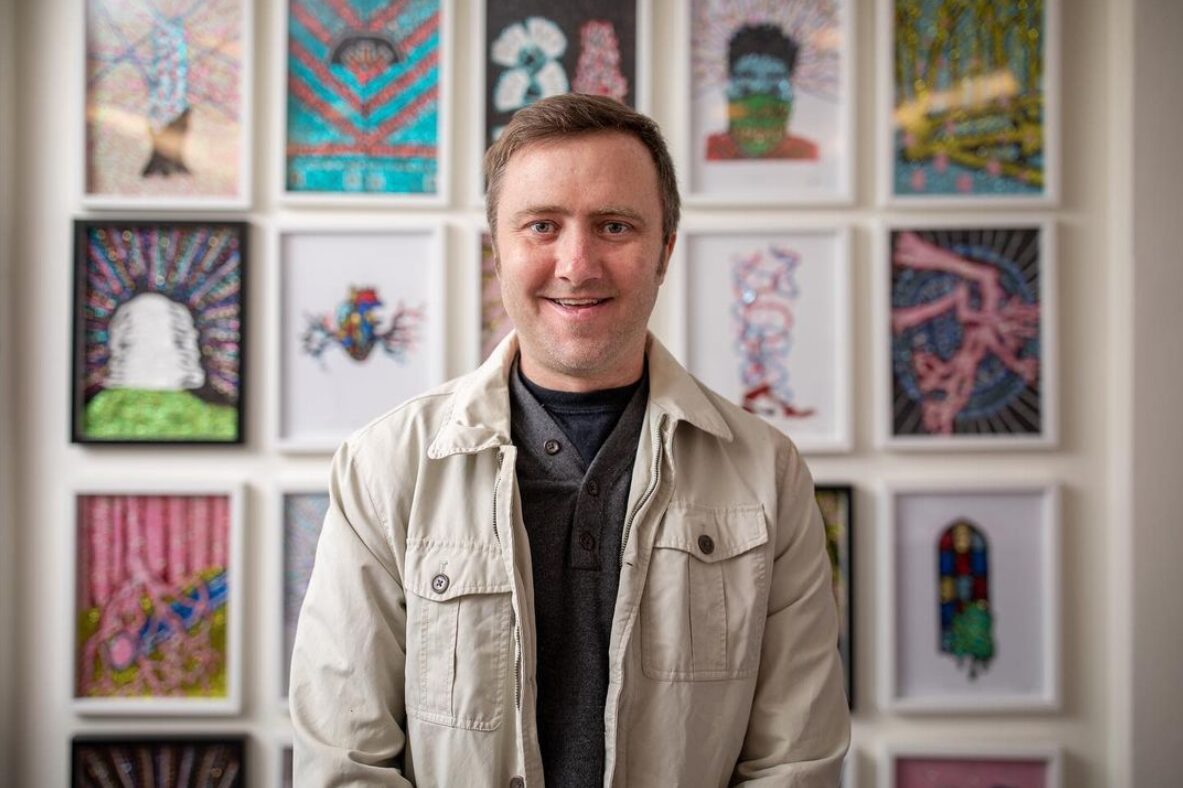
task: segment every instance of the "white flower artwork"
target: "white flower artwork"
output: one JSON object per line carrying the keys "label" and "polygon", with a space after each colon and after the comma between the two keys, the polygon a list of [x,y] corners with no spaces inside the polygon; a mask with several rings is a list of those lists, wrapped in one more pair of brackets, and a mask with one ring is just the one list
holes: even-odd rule
{"label": "white flower artwork", "polygon": [[[567,50],[567,38],[555,22],[535,16],[505,27],[492,46],[490,53],[492,62],[507,69],[499,76],[494,92],[494,105],[498,111],[514,111],[544,97],[566,93],[570,89],[566,71],[559,60]],[[499,134],[500,129],[495,129],[494,137]]]}

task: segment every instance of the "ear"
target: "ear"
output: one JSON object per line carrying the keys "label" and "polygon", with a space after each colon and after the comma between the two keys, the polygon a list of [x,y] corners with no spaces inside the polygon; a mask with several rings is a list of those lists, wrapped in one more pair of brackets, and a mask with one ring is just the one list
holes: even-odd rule
{"label": "ear", "polygon": [[658,284],[663,284],[677,239],[677,234],[675,231],[662,246],[661,259],[658,271]]}

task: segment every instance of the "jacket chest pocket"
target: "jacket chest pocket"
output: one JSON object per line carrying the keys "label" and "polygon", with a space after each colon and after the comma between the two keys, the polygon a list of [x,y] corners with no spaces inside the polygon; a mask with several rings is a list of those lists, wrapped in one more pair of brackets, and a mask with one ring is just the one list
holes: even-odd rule
{"label": "jacket chest pocket", "polygon": [[407,713],[424,721],[460,728],[491,731],[500,725],[507,689],[507,675],[510,671],[511,621],[511,586],[497,547],[430,543],[407,546],[405,579],[407,612],[405,689]]}
{"label": "jacket chest pocket", "polygon": [[715,508],[675,502],[669,508],[655,538],[641,604],[642,668],[650,678],[679,681],[719,680],[749,677],[757,672],[765,618],[768,533],[762,506],[750,505]]}

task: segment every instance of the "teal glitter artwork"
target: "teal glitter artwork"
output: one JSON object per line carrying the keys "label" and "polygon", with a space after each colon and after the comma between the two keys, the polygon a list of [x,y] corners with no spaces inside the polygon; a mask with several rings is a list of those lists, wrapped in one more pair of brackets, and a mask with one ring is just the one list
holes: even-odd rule
{"label": "teal glitter artwork", "polygon": [[431,195],[437,192],[439,141],[440,39],[440,0],[411,0],[394,4],[378,0],[292,0],[289,9],[287,127],[285,166],[286,187],[289,192],[398,195]]}

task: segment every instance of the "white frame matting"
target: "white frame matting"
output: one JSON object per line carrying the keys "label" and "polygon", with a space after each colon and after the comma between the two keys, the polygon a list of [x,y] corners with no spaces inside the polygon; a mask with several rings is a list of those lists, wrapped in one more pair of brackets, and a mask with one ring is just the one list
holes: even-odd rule
{"label": "white frame matting", "polygon": [[[879,558],[879,615],[882,659],[880,681],[882,707],[898,713],[965,712],[972,713],[1055,711],[1060,703],[1061,572],[1060,528],[1061,492],[1057,482],[1004,481],[988,482],[979,481],[924,483],[889,483],[881,490]],[[965,517],[987,533],[990,607],[998,646],[989,666],[975,679],[966,678],[966,667],[938,650],[938,535],[956,517]],[[922,522],[904,522],[898,513],[901,502],[910,497],[927,506]],[[924,549],[910,553],[911,561],[901,566],[900,557],[909,530]],[[928,684],[924,692],[908,691],[904,685],[919,678]],[[914,603],[912,616],[901,615],[900,605],[905,599]],[[984,522],[980,515],[991,505],[997,506],[991,521]],[[1035,557],[1023,554],[1022,547],[1034,547],[1040,553]],[[1039,517],[1031,534],[1032,523],[1020,519],[1025,515]],[[914,652],[909,660],[900,655],[905,648]],[[1024,691],[1014,687],[1025,684],[1035,685]],[[1020,568],[1007,574],[1007,566]]]}
{"label": "white frame matting", "polygon": [[451,110],[453,89],[452,80],[455,39],[453,34],[454,14],[453,0],[438,0],[440,5],[437,112],[436,163],[435,193],[291,191],[287,185],[287,155],[288,121],[287,110],[290,0],[274,8],[273,57],[274,89],[282,92],[278,100],[274,101],[273,127],[275,136],[273,157],[276,169],[271,180],[277,202],[284,207],[350,208],[355,209],[401,207],[446,207],[450,204],[451,182],[452,115]]}
{"label": "white frame matting", "polygon": [[[850,451],[853,445],[852,395],[851,260],[851,228],[839,225],[741,224],[730,222],[725,225],[718,224],[690,223],[683,227],[669,272],[666,287],[674,308],[674,326],[672,350],[692,374],[739,406],[742,397],[727,389],[730,383],[699,375],[694,359],[694,331],[690,322],[699,320],[693,287],[694,246],[699,242],[722,238],[766,244],[782,239],[800,238],[812,243],[833,243],[834,259],[820,261],[833,267],[829,280],[834,290],[823,307],[806,294],[798,303],[798,312],[805,308],[807,314],[829,314],[832,339],[824,348],[817,348],[797,335],[794,339],[794,346],[815,351],[833,369],[832,379],[823,387],[833,387],[833,396],[815,396],[809,404],[831,409],[828,419],[832,424],[831,428],[810,432],[804,429],[805,423],[792,418],[768,418],[769,422],[789,435],[803,453],[829,453]],[[809,386],[814,378],[797,372],[793,386]],[[726,266],[720,263],[713,273],[727,279]],[[732,335],[731,318],[728,314],[726,337]],[[733,298],[726,299],[729,314]],[[734,383],[741,386],[737,376]]]}
{"label": "white frame matting", "polygon": [[[268,255],[275,301],[272,311],[275,348],[270,376],[275,413],[272,426],[275,445],[283,452],[329,453],[333,451],[350,433],[403,401],[444,381],[450,310],[445,285],[444,224],[429,220],[415,224],[391,221],[385,223],[340,221],[333,223],[287,221],[276,224],[269,235],[271,246]],[[428,245],[427,259],[418,262],[421,283],[430,311],[420,331],[418,352],[425,356],[414,386],[401,392],[384,380],[381,388],[374,390],[372,411],[360,415],[351,426],[339,426],[309,431],[289,428],[290,407],[287,398],[289,375],[288,344],[296,341],[286,318],[290,278],[286,242],[299,237],[341,239],[339,247],[348,238],[418,236]],[[340,269],[356,261],[345,252],[334,252],[332,276],[340,275],[342,283],[350,284]],[[362,380],[342,381],[349,370],[341,366],[333,376],[342,387],[356,391]],[[335,309],[340,301],[341,293],[331,293],[323,309]],[[368,382],[382,374],[358,372]],[[390,265],[397,266],[403,261],[393,258]],[[354,284],[376,285],[381,283],[367,281]],[[333,346],[327,352],[336,354],[339,349]],[[370,265],[369,261],[359,260],[357,265]],[[372,352],[382,354],[380,347]]]}
{"label": "white frame matting", "polygon": [[88,50],[89,2],[82,2],[76,36],[81,56],[80,94],[74,105],[80,107],[76,145],[82,160],[76,184],[79,203],[83,208],[99,210],[173,211],[182,210],[245,210],[251,205],[253,192],[254,104],[253,96],[254,76],[254,0],[238,0],[243,15],[240,34],[241,56],[239,79],[239,155],[236,163],[238,188],[235,194],[227,196],[203,196],[195,197],[158,195],[128,196],[102,194],[89,192],[88,99],[87,74]]}
{"label": "white frame matting", "polygon": [[[877,222],[874,228],[876,249],[872,291],[874,379],[873,385],[876,445],[893,450],[941,451],[978,450],[1051,449],[1058,444],[1058,349],[1056,225],[1053,219],[1034,219],[1013,215],[991,215],[984,220],[966,214],[963,218],[945,216],[937,219],[890,219]],[[893,420],[892,311],[890,307],[892,292],[891,236],[894,231],[939,231],[948,229],[990,232],[994,230],[1033,230],[1039,233],[1039,376],[1041,433],[1027,434],[936,434],[893,435]]]}
{"label": "white frame matting", "polygon": [[[133,482],[90,482],[70,488],[71,507],[69,544],[70,614],[67,621],[70,652],[68,682],[72,708],[76,714],[86,716],[228,716],[239,714],[242,706],[242,658],[246,591],[244,587],[245,535],[244,515],[246,490],[242,484],[199,483],[188,481],[146,481],[138,479]],[[229,501],[228,570],[230,624],[226,628],[226,656],[227,694],[225,698],[117,697],[88,698],[77,696],[77,676],[79,644],[77,640],[79,531],[78,504],[80,498],[88,496],[225,496]]]}
{"label": "white frame matting", "polygon": [[[681,103],[678,117],[682,118],[680,167],[684,181],[683,200],[689,206],[846,206],[854,203],[857,144],[856,110],[858,42],[854,0],[836,0],[833,4],[837,9],[841,43],[839,61],[837,121],[839,133],[819,133],[816,142],[823,146],[827,138],[838,137],[836,186],[791,187],[784,184],[799,184],[807,178],[808,166],[800,161],[770,159],[734,160],[728,168],[735,171],[727,176],[735,183],[729,190],[702,189],[700,171],[705,161],[703,149],[706,137],[697,133],[695,90],[693,29],[695,8],[700,0],[681,2],[677,21],[679,45],[683,47],[676,78],[680,83],[673,93]],[[771,183],[777,188],[756,188],[761,183]],[[786,8],[803,3],[781,3]],[[810,96],[810,102],[826,101]]]}

